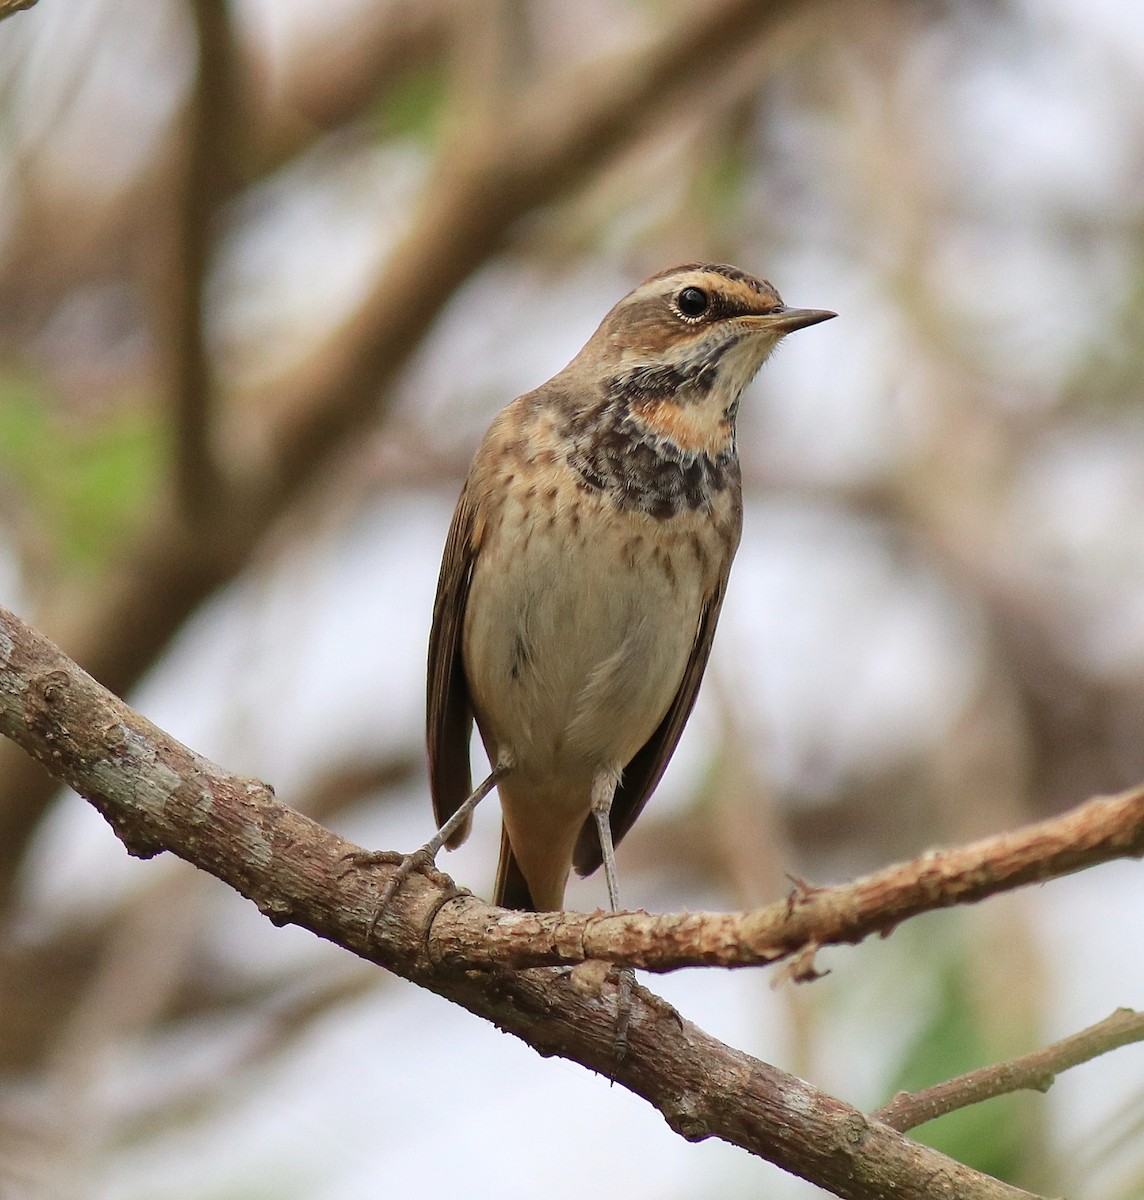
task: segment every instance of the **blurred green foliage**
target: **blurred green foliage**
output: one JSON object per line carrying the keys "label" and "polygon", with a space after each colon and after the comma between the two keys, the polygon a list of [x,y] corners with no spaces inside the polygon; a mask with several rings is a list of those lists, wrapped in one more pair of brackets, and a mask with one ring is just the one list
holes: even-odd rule
{"label": "blurred green foliage", "polygon": [[442,65],[435,64],[406,72],[390,89],[384,92],[376,108],[375,117],[377,131],[383,138],[406,138],[430,144],[435,138],[447,98],[447,77]]}
{"label": "blurred green foliage", "polygon": [[120,541],[147,498],[155,493],[161,461],[161,430],[151,411],[134,405],[81,415],[58,408],[32,376],[22,373],[0,374],[0,469],[5,503],[26,506],[29,522],[49,543],[48,550],[67,568],[87,568],[103,562]]}
{"label": "blurred green foliage", "polygon": [[[931,971],[932,1003],[924,1021],[900,1058],[888,1095],[901,1091],[916,1091],[996,1061],[999,1056],[995,1028],[988,1023],[988,1013],[975,1001],[970,985],[973,967],[967,947],[957,937],[941,944],[934,944],[932,958],[925,966]],[[910,1131],[910,1136],[1001,1180],[1019,1185],[1029,1161],[1026,1144],[1029,1097],[1015,1094],[1000,1097],[950,1113]]]}

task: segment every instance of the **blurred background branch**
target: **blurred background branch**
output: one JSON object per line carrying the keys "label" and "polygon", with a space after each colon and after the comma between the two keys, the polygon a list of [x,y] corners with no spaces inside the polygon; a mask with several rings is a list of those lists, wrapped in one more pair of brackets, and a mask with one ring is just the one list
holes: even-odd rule
{"label": "blurred background branch", "polygon": [[7,18],[17,12],[30,9],[38,0],[0,0],[0,20]]}
{"label": "blurred background branch", "polygon": [[238,145],[243,134],[245,72],[239,70],[237,45],[228,7],[213,0],[198,0],[189,7],[194,21],[197,69],[185,112],[184,163],[173,175],[175,196],[171,206],[175,218],[170,255],[156,262],[153,311],[156,321],[153,337],[157,352],[161,386],[169,395],[159,397],[160,404],[172,414],[172,480],[181,514],[190,525],[205,521],[216,508],[225,511],[228,503],[214,445],[217,399],[205,337],[205,296],[210,252],[222,201],[234,193],[237,177]]}

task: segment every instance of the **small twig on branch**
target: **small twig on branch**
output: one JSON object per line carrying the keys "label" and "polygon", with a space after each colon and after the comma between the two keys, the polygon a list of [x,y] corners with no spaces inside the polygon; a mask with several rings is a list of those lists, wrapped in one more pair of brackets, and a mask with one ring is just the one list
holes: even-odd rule
{"label": "small twig on branch", "polygon": [[1125,1045],[1144,1040],[1144,1013],[1122,1007],[1093,1026],[1025,1056],[978,1069],[914,1093],[901,1092],[873,1114],[874,1118],[903,1132],[953,1111],[1005,1094],[1020,1090],[1048,1091],[1058,1073]]}
{"label": "small twig on branch", "polygon": [[427,934],[449,893],[444,877],[413,876],[394,898],[374,938],[376,906],[386,873],[341,870],[357,847],[275,801],[267,785],[228,773],[174,740],[109,693],[42,636],[0,608],[0,730],[95,805],[133,854],[146,857],[168,849],[242,893],[276,924],[296,923],[449,999],[526,1041],[544,1055],[560,1055],[605,1074],[657,1107],[674,1130],[690,1141],[717,1136],[849,1200],[931,1200],[936,1196],[957,1196],[961,1200],[1035,1200],[1029,1193],[986,1176],[910,1139],[795,1077],[713,1039],[643,988],[636,988],[627,1059],[614,1063],[614,984],[561,970],[448,969],[427,954]]}

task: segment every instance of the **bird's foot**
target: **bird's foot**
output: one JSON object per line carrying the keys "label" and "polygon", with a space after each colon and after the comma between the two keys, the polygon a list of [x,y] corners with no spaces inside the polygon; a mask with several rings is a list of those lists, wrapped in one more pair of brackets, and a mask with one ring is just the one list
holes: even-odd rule
{"label": "bird's foot", "polygon": [[620,1067],[627,1057],[629,1046],[629,1031],[631,1024],[635,978],[632,968],[618,968],[602,960],[590,959],[580,963],[571,970],[571,982],[576,991],[583,995],[604,1000],[611,994],[608,984],[615,983],[615,1003],[612,1030],[613,1034],[611,1064],[611,1078],[614,1083]]}
{"label": "bird's foot", "polygon": [[424,872],[434,868],[436,855],[440,849],[440,843],[435,839],[410,854],[404,856],[394,851],[355,850],[348,853],[342,859],[338,869],[339,875],[377,865],[386,865],[395,868],[381,893],[368,929],[368,940],[372,942],[378,926],[394,897],[405,882],[416,870]]}

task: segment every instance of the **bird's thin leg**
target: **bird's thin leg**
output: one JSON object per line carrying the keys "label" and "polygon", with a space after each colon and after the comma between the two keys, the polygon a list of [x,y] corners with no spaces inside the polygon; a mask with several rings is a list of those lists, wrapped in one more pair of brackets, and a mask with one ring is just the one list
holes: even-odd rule
{"label": "bird's thin leg", "polygon": [[[436,857],[453,833],[469,819],[476,807],[511,770],[511,764],[502,762],[497,765],[443,824],[426,844],[412,853],[401,858],[380,897],[370,928],[371,939],[381,917],[401,886],[414,871],[434,865]],[[381,862],[392,863],[396,857],[390,852],[356,851],[347,855],[346,864],[351,867],[371,865]]]}
{"label": "bird's thin leg", "polygon": [[597,826],[610,908],[614,912],[620,909],[618,886],[613,843],[610,824],[610,811],[617,783],[615,777],[610,775],[601,775],[593,782],[592,811]]}
{"label": "bird's thin leg", "polygon": [[443,824],[434,836],[417,852],[433,861],[454,832],[470,818],[477,805],[510,771],[510,765],[500,762]]}
{"label": "bird's thin leg", "polygon": [[[613,842],[610,823],[610,811],[618,781],[613,772],[602,772],[594,779],[592,794],[592,812],[598,831],[610,909],[614,912],[620,911],[619,894]],[[634,971],[630,968],[620,968],[619,973],[614,1048],[614,1060],[618,1065],[626,1057],[628,1046],[628,1033],[631,1016]]]}

